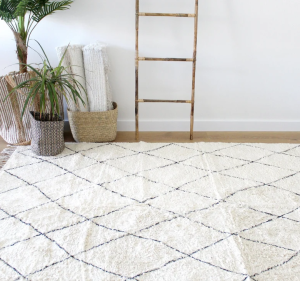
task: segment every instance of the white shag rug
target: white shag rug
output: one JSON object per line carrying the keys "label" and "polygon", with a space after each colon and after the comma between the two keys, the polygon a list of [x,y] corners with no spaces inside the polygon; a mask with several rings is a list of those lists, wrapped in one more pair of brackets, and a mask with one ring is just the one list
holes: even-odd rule
{"label": "white shag rug", "polygon": [[56,157],[36,157],[28,147],[19,147],[4,167],[0,173],[0,280],[92,280],[187,281],[210,280],[251,281],[300,280],[300,146],[296,144],[236,144],[230,143],[155,144],[139,143],[79,144],[68,144],[63,154]]}

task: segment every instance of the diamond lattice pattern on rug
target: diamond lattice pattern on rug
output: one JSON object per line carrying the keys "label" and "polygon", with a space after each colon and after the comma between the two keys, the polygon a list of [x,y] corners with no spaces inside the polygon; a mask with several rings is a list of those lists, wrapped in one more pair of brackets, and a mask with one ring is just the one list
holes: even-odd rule
{"label": "diamond lattice pattern on rug", "polygon": [[55,157],[38,157],[27,147],[19,147],[0,173],[0,280],[112,280],[169,281],[210,280],[251,281],[300,280],[300,146],[295,144],[246,144],[230,143],[154,144],[138,143],[67,144],[63,153]]}

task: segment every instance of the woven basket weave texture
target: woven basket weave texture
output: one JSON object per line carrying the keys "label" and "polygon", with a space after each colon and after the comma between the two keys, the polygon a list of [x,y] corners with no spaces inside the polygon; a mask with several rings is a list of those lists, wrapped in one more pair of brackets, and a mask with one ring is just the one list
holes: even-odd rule
{"label": "woven basket weave texture", "polygon": [[68,111],[68,116],[72,134],[76,142],[104,142],[111,141],[115,140],[117,133],[117,122],[118,110],[117,103],[113,102],[114,109],[112,110],[101,112],[78,112]]}
{"label": "woven basket weave texture", "polygon": [[54,156],[59,154],[63,151],[65,147],[64,138],[64,122],[60,117],[60,121],[39,121],[34,118],[34,114],[31,110],[30,115],[31,125],[32,131],[32,135],[31,148],[34,153],[41,156]]}

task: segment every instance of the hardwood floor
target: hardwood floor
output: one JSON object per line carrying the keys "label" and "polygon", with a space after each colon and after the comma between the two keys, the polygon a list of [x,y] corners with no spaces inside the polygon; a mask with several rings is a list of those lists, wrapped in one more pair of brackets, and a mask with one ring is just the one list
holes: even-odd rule
{"label": "hardwood floor", "polygon": [[1,151],[5,148],[6,148],[7,145],[1,137],[0,138],[0,151]]}
{"label": "hardwood floor", "polygon": [[[186,142],[184,143],[192,142],[227,142],[250,143],[300,143],[300,132],[195,132],[193,141],[189,140],[189,132],[140,132],[140,141],[151,142]],[[117,137],[116,142],[135,142],[135,132],[120,132]]]}
{"label": "hardwood floor", "polygon": [[[193,141],[189,141],[189,132],[140,132],[140,141],[149,142],[163,142],[161,143],[170,142],[226,142],[249,143],[300,143],[300,132],[195,132]],[[135,142],[135,132],[118,132],[116,142]],[[65,138],[66,142],[74,142],[73,138],[71,133],[66,133]],[[0,136],[0,151],[2,151],[7,145]]]}

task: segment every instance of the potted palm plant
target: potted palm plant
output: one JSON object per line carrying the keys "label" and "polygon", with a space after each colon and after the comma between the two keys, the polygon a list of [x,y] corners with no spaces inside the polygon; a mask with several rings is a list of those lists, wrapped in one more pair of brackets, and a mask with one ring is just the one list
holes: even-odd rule
{"label": "potted palm plant", "polygon": [[0,134],[9,144],[17,144],[29,142],[32,137],[28,133],[30,130],[29,114],[26,112],[22,122],[18,117],[20,114],[20,110],[23,106],[25,101],[22,96],[17,93],[10,96],[10,103],[3,104],[3,100],[15,85],[29,78],[27,63],[28,53],[28,44],[33,31],[41,20],[57,11],[69,9],[74,0],[61,1],[39,0],[0,0],[0,19],[4,20],[13,33],[16,44],[16,52],[19,63],[19,72],[11,73],[8,75],[11,77],[0,77]]}
{"label": "potted palm plant", "polygon": [[66,51],[56,68],[52,67],[46,54],[40,44],[39,44],[43,53],[41,67],[37,68],[30,64],[23,64],[31,70],[30,78],[22,82],[12,89],[6,98],[19,91],[27,90],[25,96],[25,102],[21,112],[23,117],[29,105],[36,103],[40,111],[30,111],[30,115],[32,135],[31,147],[35,154],[45,156],[53,156],[61,153],[65,147],[63,134],[64,130],[64,122],[61,116],[61,112],[60,103],[63,97],[66,99],[67,103],[71,102],[77,104],[80,102],[85,103],[80,93],[86,93],[85,88],[78,82],[73,74],[69,73],[69,69],[63,66],[62,64]]}

